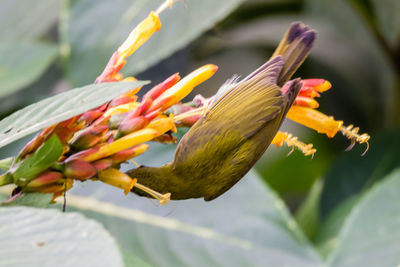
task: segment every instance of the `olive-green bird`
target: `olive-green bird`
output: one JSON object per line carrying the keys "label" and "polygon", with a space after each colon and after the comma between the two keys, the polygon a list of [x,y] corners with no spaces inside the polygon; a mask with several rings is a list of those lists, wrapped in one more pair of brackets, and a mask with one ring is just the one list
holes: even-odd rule
{"label": "olive-green bird", "polygon": [[[152,167],[142,166],[127,173],[133,178],[137,178],[139,183],[161,193],[171,192],[171,199],[178,200],[193,198],[203,198],[207,201],[212,200],[223,194],[242,178],[253,166],[264,153],[279,129],[288,110],[291,106],[301,87],[300,79],[290,81],[290,87],[285,94],[281,94],[281,88],[289,79],[307,57],[317,34],[312,30],[300,23],[295,23],[290,27],[270,60],[240,82],[234,79],[224,84],[215,96],[204,116],[195,123],[178,144],[173,162],[160,167]],[[144,196],[149,196],[134,186],[132,192]]]}

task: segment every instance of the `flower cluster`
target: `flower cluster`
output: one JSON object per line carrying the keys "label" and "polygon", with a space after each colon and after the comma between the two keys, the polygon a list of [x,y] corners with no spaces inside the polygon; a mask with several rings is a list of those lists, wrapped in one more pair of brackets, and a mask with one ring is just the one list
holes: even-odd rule
{"label": "flower cluster", "polygon": [[[119,171],[120,164],[132,159],[146,151],[150,145],[144,143],[151,140],[161,142],[177,142],[170,132],[176,132],[175,119],[171,116],[165,115],[166,110],[180,101],[192,91],[194,87],[210,78],[219,69],[214,65],[209,64],[201,67],[181,79],[178,73],[174,74],[148,91],[139,102],[137,94],[141,88],[135,88],[115,99],[99,107],[44,129],[30,142],[20,152],[9,171],[0,178],[0,185],[13,183],[18,186],[14,193],[32,192],[53,193],[53,199],[63,194],[72,187],[74,181],[98,180],[116,187],[123,189],[126,194],[135,186],[158,199],[162,204],[169,200],[169,194],[162,195],[142,185],[124,173]],[[94,83],[136,81],[134,77],[124,78],[119,72],[126,63],[126,58],[139,48],[153,33],[160,29],[161,25],[159,14],[174,1],[166,1],[157,11],[153,12],[134,29],[127,39],[112,56],[101,74]],[[60,154],[50,162],[44,163],[37,159],[39,154],[48,149],[54,149],[54,144],[59,144],[61,148]],[[34,162],[38,167],[34,170],[26,170],[27,162]]]}
{"label": "flower cluster", "polygon": [[[121,164],[145,152],[150,145],[144,143],[149,141],[168,142],[177,142],[170,132],[176,132],[176,127],[193,125],[204,113],[212,99],[198,95],[189,103],[183,104],[179,102],[192,91],[194,87],[210,78],[217,70],[216,65],[206,65],[194,71],[182,79],[177,72],[148,91],[139,102],[137,94],[141,88],[136,88],[99,107],[44,129],[30,142],[22,150],[7,173],[0,177],[0,185],[13,183],[17,185],[15,193],[32,192],[52,193],[54,198],[63,194],[72,187],[74,181],[98,180],[124,190],[126,195],[134,186],[159,200],[161,204],[169,200],[169,194],[162,195],[138,183],[136,179],[118,170]],[[367,143],[369,138],[367,134],[358,135],[358,128],[344,127],[342,121],[338,121],[316,110],[318,103],[314,98],[331,87],[330,83],[322,79],[302,80],[302,88],[293,105],[287,114],[288,118],[331,137],[340,131],[354,142]],[[119,72],[126,63],[126,58],[132,54],[156,32],[161,28],[159,14],[167,7],[173,4],[174,0],[166,0],[156,12],[151,12],[131,33],[124,43],[114,52],[104,70],[94,83],[134,81],[134,77],[125,78]],[[280,147],[285,143],[289,146],[298,148],[306,155],[315,154],[312,144],[304,144],[290,133],[278,132],[272,143]],[[44,161],[42,156],[50,150],[54,151]],[[282,88],[282,93],[286,92],[288,84]]]}

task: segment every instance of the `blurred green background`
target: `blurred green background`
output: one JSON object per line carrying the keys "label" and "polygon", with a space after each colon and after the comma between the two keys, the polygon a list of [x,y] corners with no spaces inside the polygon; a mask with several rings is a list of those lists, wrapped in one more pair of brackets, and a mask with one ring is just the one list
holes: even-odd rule
{"label": "blurred green background", "polygon": [[[289,148],[269,148],[255,168],[262,179],[283,198],[306,235],[324,251],[324,242],[337,233],[345,217],[362,194],[400,165],[400,24],[400,2],[395,0],[229,0],[211,1],[187,1],[186,5],[179,2],[160,16],[164,27],[130,59],[123,73],[156,83],[175,72],[185,74],[204,63],[218,64],[219,70],[214,78],[199,87],[189,98],[199,93],[207,97],[213,95],[223,82],[235,74],[245,76],[268,59],[288,26],[295,21],[301,21],[318,31],[318,40],[309,57],[296,75],[305,78],[324,78],[332,82],[333,88],[321,96],[319,110],[343,121],[345,125],[353,124],[371,135],[370,149],[364,157],[360,156],[366,146],[357,144],[351,152],[343,152],[350,142],[339,134],[333,140],[289,121],[284,123],[283,130],[291,132],[304,142],[313,143],[317,150],[313,160],[297,151],[288,156]],[[135,25],[162,1],[124,0],[111,1],[77,0],[0,0],[0,112],[2,118],[31,103],[66,90],[92,83],[104,66],[112,53]],[[172,156],[171,152],[166,153],[164,158],[152,161],[152,157],[162,151],[173,151],[173,146],[156,146],[138,161],[142,164],[168,162]],[[28,138],[0,149],[1,158],[14,155]],[[110,193],[99,193],[88,184],[77,189],[76,194],[86,195],[90,193],[99,198]],[[153,209],[147,202],[140,208]],[[246,202],[246,195],[241,201]]]}

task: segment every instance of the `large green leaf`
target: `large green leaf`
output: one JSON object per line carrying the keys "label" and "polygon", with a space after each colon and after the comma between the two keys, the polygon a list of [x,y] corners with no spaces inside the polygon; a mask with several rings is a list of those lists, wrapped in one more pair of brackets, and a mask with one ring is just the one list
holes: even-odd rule
{"label": "large green leaf", "polygon": [[[150,10],[154,10],[164,1],[144,0],[118,0],[114,1],[102,0],[95,1],[89,0],[77,0],[71,2],[69,17],[65,17],[63,21],[63,38],[64,46],[70,45],[71,56],[69,64],[69,75],[74,85],[85,84],[93,80],[99,74],[109,58],[136,25],[149,14]],[[186,0],[186,6],[182,3],[175,3],[172,10],[168,10],[160,16],[164,27],[157,33],[129,59],[124,71],[128,73],[135,74],[160,61],[186,45],[227,15],[244,0],[226,0],[222,1],[208,0]],[[178,70],[170,70],[173,72]]]}
{"label": "large green leaf", "polygon": [[24,207],[12,207],[8,208],[0,208],[0,266],[87,266],[123,266],[122,259],[115,242],[108,232],[100,225],[96,222],[85,218],[81,215],[77,214],[68,214],[62,213],[56,210],[47,210]]}
{"label": "large green leaf", "polygon": [[[80,194],[86,197],[77,197],[67,196],[67,210],[71,209],[78,210],[87,216],[102,222],[118,241],[123,250],[139,257],[155,266],[286,266],[316,266],[320,260],[289,214],[283,202],[269,189],[262,182],[255,172],[251,172],[238,183],[235,187],[217,199],[209,203],[202,200],[190,200],[170,203],[162,207],[155,207],[147,199],[138,197],[132,194],[127,197],[119,190],[107,190],[107,186],[97,183],[85,184],[88,186],[75,189],[75,194]],[[173,150],[161,151],[157,149],[144,154],[145,165],[153,165],[152,163],[167,161],[173,156]],[[143,158],[138,160],[142,162]]]}
{"label": "large green leaf", "polygon": [[357,195],[354,195],[348,198],[338,205],[336,206],[334,210],[330,212],[318,229],[318,234],[315,239],[315,243],[322,256],[327,257],[338,244],[338,236],[341,229],[347,217],[350,213],[353,208],[358,202],[361,194]]}
{"label": "large green leaf", "polygon": [[319,179],[314,182],[314,184],[311,188],[309,193],[307,197],[299,208],[296,213],[296,220],[300,227],[310,240],[314,239],[315,236],[319,227],[319,208],[320,196],[322,191],[323,185],[323,181]]}
{"label": "large green leaf", "polygon": [[8,95],[19,89],[21,89],[37,79],[45,71],[55,58],[57,54],[57,47],[51,44],[28,41],[20,42],[4,42],[0,42],[0,98]]}
{"label": "large green leaf", "polygon": [[96,107],[130,90],[148,83],[143,81],[127,82],[108,83],[93,85],[89,85],[81,88],[77,88],[43,100],[18,111],[0,121],[0,147],[10,143],[38,130],[69,118]]}
{"label": "large green leaf", "polygon": [[382,182],[378,184],[367,194],[360,200],[359,204],[354,207],[350,215],[346,220],[339,237],[337,249],[331,255],[328,260],[329,266],[338,266],[342,267],[353,266],[377,266],[381,267],[390,266],[398,266],[400,259],[400,228],[398,227],[400,215],[400,196],[399,192],[400,186],[400,169],[397,169]]}
{"label": "large green leaf", "polygon": [[59,4],[60,0],[17,0],[19,1],[11,0],[0,0],[0,34],[2,40],[15,41],[30,39],[41,36],[44,33],[49,30],[52,25],[56,22],[58,16]]}
{"label": "large green leaf", "polygon": [[372,3],[378,24],[379,29],[386,39],[386,40],[395,50],[398,46],[400,39],[400,2],[396,0],[372,0],[371,3]]}
{"label": "large green leaf", "polygon": [[351,151],[344,154],[331,166],[325,177],[325,182],[320,205],[322,217],[325,217],[334,207],[347,198],[362,191],[367,189],[377,181],[383,178],[394,169],[400,166],[400,159],[399,155],[400,147],[399,130],[389,132],[376,136],[372,136],[370,144],[370,149],[363,158],[360,155],[365,147],[357,146]]}

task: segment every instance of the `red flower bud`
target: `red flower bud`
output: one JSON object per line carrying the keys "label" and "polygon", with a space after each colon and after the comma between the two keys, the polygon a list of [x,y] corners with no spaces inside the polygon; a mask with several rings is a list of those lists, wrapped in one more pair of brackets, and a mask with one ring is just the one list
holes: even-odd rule
{"label": "red flower bud", "polygon": [[70,144],[73,148],[81,150],[92,147],[101,142],[103,137],[105,133],[108,129],[108,125],[96,125],[87,128],[80,133],[79,134]]}
{"label": "red flower bud", "polygon": [[120,138],[119,137],[138,130],[143,128],[148,124],[148,120],[147,120],[142,116],[138,116],[140,117],[128,118],[130,117],[125,118],[123,122],[120,125],[118,130],[119,130],[116,136],[116,138]]}
{"label": "red flower bud", "polygon": [[138,108],[138,113],[141,115],[146,112],[151,105],[152,103],[152,101],[150,97],[143,97],[143,98]]}
{"label": "red flower bud", "polygon": [[151,100],[154,100],[160,96],[161,94],[174,85],[180,80],[180,76],[179,73],[176,73],[174,74],[161,83],[157,85],[150,90],[145,94],[143,98],[149,97]]}
{"label": "red flower bud", "polygon": [[82,180],[85,180],[90,178],[96,175],[97,171],[95,167],[90,163],[86,162],[87,161],[76,159],[78,160],[73,160],[68,162],[65,167],[64,174],[66,177],[71,178]]}
{"label": "red flower bud", "polygon": [[42,186],[51,184],[56,182],[62,179],[62,174],[58,172],[50,171],[51,172],[46,172],[41,174],[37,177],[31,181],[26,185],[26,188],[34,188]]}
{"label": "red flower bud", "polygon": [[84,158],[92,154],[97,152],[99,149],[99,147],[95,147],[93,148],[87,149],[83,151],[81,151],[72,155],[65,160],[65,162],[68,162],[79,159]]}
{"label": "red flower bud", "polygon": [[126,161],[141,154],[146,151],[149,147],[149,145],[147,144],[141,144],[131,148],[120,151],[116,153],[111,156],[110,157],[115,164],[118,164]]}
{"label": "red flower bud", "polygon": [[159,109],[148,113],[144,116],[147,121],[151,121],[157,117],[157,116],[161,114],[162,110],[160,109]]}
{"label": "red flower bud", "polygon": [[137,96],[129,96],[123,95],[111,101],[110,104],[111,107],[119,106],[120,105],[129,103],[134,102],[137,100]]}
{"label": "red flower bud", "polygon": [[91,110],[82,114],[82,115],[79,120],[80,121],[84,121],[86,125],[89,125],[97,119],[104,113],[99,110]]}
{"label": "red flower bud", "polygon": [[92,164],[96,169],[98,171],[104,170],[109,168],[113,166],[113,160],[109,158],[105,158],[107,159],[103,159],[93,162]]}

